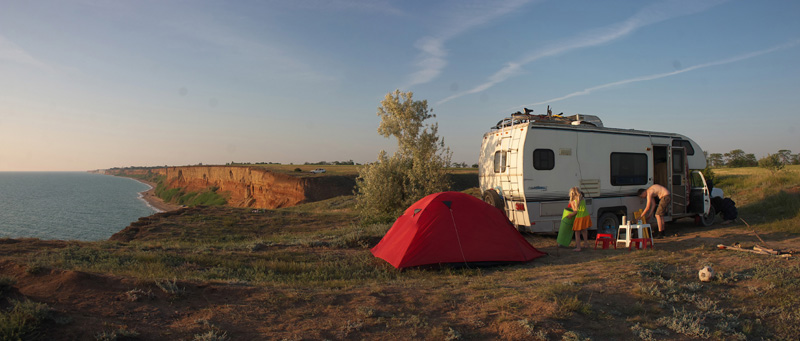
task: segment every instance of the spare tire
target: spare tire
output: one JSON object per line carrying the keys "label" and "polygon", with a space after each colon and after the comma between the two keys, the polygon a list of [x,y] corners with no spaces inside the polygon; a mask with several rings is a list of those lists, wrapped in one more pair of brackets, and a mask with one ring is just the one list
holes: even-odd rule
{"label": "spare tire", "polygon": [[503,199],[495,190],[491,189],[483,192],[483,201],[505,212],[505,204]]}

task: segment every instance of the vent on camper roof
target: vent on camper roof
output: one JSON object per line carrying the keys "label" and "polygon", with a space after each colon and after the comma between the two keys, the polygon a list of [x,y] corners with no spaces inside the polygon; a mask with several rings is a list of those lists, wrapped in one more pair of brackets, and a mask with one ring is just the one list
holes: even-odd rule
{"label": "vent on camper roof", "polygon": [[599,127],[603,127],[602,120],[598,116],[592,115],[577,114],[567,117],[572,120],[572,125],[580,125],[584,123],[590,124]]}

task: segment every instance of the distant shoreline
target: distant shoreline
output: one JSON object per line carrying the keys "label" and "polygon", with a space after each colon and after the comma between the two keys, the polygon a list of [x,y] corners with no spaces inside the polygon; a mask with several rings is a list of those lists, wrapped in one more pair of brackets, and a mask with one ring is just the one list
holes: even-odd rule
{"label": "distant shoreline", "polygon": [[142,179],[130,178],[147,185],[151,188],[140,193],[141,197],[148,205],[152,207],[158,211],[158,213],[163,212],[173,211],[181,208],[182,206],[165,202],[160,198],[155,195],[155,188],[156,184]]}

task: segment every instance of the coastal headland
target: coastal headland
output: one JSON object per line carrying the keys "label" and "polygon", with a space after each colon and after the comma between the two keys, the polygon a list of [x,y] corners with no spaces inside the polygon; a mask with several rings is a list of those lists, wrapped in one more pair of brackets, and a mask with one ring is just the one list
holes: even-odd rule
{"label": "coastal headland", "polygon": [[[105,174],[131,177],[146,183],[155,188],[158,184],[151,180],[159,176],[166,189],[179,189],[185,192],[199,192],[212,190],[226,198],[228,207],[271,209],[294,206],[303,203],[318,201],[344,195],[352,195],[355,185],[356,174],[312,176],[305,172],[297,172],[297,174],[276,172],[262,167],[238,166],[181,166],[183,167],[125,168],[104,170]],[[144,199],[154,207],[163,211],[175,210],[181,206],[165,202],[155,195],[155,189],[143,193]]]}

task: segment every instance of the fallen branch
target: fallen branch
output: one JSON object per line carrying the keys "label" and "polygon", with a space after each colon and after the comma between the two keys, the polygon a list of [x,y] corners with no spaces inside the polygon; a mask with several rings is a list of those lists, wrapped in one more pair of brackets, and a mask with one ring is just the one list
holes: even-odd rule
{"label": "fallen branch", "polygon": [[727,246],[722,244],[718,244],[720,245],[717,245],[718,249],[729,250],[741,251],[759,254],[769,254],[769,253],[758,250],[748,249],[742,248],[738,246]]}
{"label": "fallen branch", "polygon": [[758,234],[753,227],[750,226],[743,218],[739,217],[740,220],[750,229],[763,244],[768,246],[768,245]]}
{"label": "fallen branch", "polygon": [[752,249],[743,248],[737,245],[727,246],[722,244],[718,244],[716,248],[723,250],[728,250],[739,251],[758,254],[769,255],[775,255],[784,258],[789,258],[793,255],[789,253],[782,253],[781,251],[770,249],[764,248],[757,245]]}

